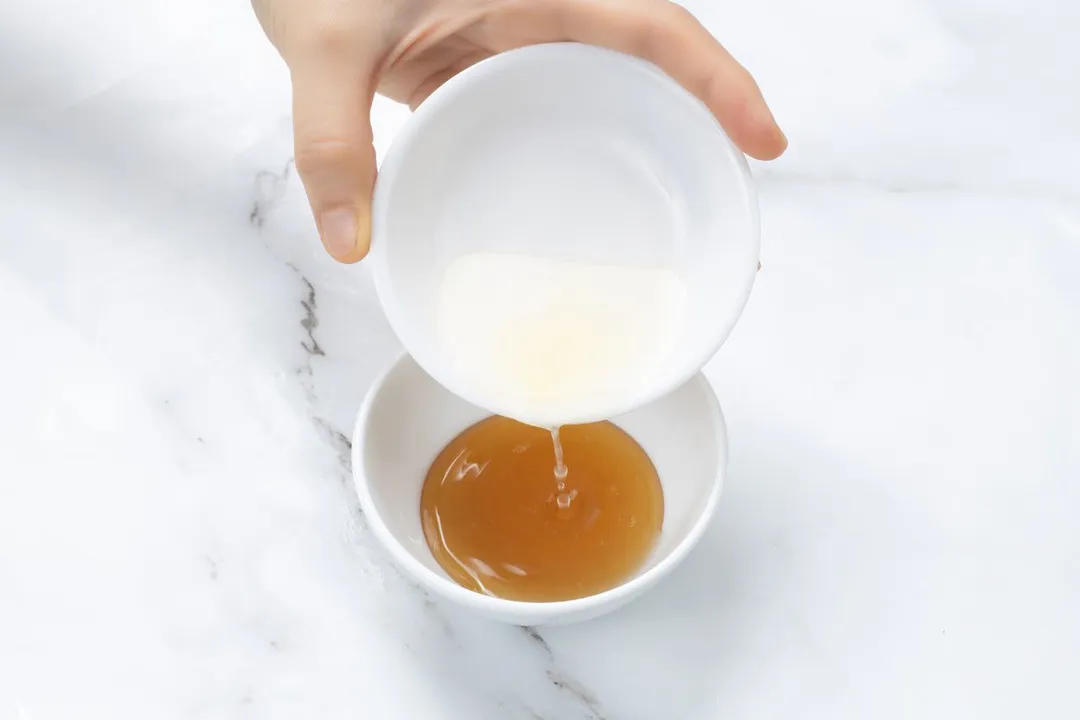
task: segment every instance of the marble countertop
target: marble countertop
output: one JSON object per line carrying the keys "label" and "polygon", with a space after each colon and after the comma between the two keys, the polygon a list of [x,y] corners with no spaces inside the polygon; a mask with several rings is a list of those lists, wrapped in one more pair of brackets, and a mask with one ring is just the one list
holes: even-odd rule
{"label": "marble countertop", "polygon": [[[1080,713],[1080,99],[1080,11],[1072,0],[979,2],[968,0],[689,3],[758,77],[792,143],[782,162],[756,166],[763,216],[763,268],[743,320],[709,368],[729,420],[732,456],[721,509],[703,544],[667,583],[623,611],[584,625],[537,630],[497,626],[433,602],[391,567],[367,530],[349,480],[346,436],[369,381],[398,353],[363,266],[338,267],[321,252],[291,163],[287,76],[243,2],[139,0],[5,0],[0,10],[0,720],[92,718],[401,718],[493,720],[677,720],[793,718],[1076,718]],[[380,102],[374,120],[382,150],[408,113]]]}

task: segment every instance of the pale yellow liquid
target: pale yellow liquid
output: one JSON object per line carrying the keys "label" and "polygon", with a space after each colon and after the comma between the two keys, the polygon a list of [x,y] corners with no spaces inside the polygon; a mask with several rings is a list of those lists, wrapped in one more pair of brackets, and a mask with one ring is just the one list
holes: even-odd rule
{"label": "pale yellow liquid", "polygon": [[[496,597],[525,601],[554,601],[586,597],[619,585],[639,569],[651,553],[662,526],[664,511],[663,495],[656,469],[640,445],[621,429],[607,422],[565,427],[553,432],[500,417],[490,417],[465,430],[442,450],[427,473],[421,496],[421,516],[425,538],[435,558],[451,578],[467,588]],[[557,451],[553,469],[553,440]]]}
{"label": "pale yellow liquid", "polygon": [[472,400],[534,425],[552,427],[583,418],[600,417],[636,396],[642,386],[647,386],[669,358],[685,323],[686,290],[679,275],[671,269],[623,267],[564,262],[529,256],[481,253],[460,256],[447,268],[439,291],[437,319],[441,346],[471,390]]}

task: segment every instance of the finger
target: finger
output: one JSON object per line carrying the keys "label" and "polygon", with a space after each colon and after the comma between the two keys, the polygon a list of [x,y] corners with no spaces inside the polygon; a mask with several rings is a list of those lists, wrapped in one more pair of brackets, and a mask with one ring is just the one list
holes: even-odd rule
{"label": "finger", "polygon": [[642,0],[629,3],[621,1],[563,0],[564,24],[571,39],[607,47],[640,57],[655,64],[705,103],[734,141],[745,153],[760,159],[774,159],[786,149],[787,141],[774,119],[754,79],[699,22],[690,12],[667,0]]}
{"label": "finger", "polygon": [[570,40],[604,47],[642,58],[658,66],[706,105],[738,147],[749,155],[761,159],[773,159],[784,152],[787,140],[775,121],[754,79],[687,10],[667,0],[556,0],[518,3],[514,12],[518,16],[505,18],[506,24],[498,30],[508,30],[510,26],[530,28],[528,40],[534,42]]}
{"label": "finger", "polygon": [[376,171],[370,116],[373,93],[372,73],[362,69],[361,64],[326,56],[313,56],[292,68],[295,159],[297,169],[305,187],[322,241],[328,252],[340,262],[355,263],[366,255],[370,246],[370,206]]}

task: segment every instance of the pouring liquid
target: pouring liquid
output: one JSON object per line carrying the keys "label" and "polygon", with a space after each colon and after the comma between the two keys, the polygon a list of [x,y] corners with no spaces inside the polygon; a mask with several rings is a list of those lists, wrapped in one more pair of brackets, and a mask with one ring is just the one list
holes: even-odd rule
{"label": "pouring liquid", "polygon": [[426,541],[439,564],[453,580],[478,592],[513,600],[552,601],[583,597],[615,587],[637,571],[646,560],[661,530],[664,502],[657,471],[640,444],[611,422],[565,425],[581,418],[601,416],[634,396],[671,353],[685,320],[686,289],[677,273],[663,268],[595,265],[508,254],[478,253],[459,257],[447,268],[439,294],[438,319],[441,343],[480,403],[509,411],[515,419],[493,416],[467,429],[444,448],[429,469],[421,494],[421,519]]}
{"label": "pouring liquid", "polygon": [[[558,601],[588,596],[615,587],[639,570],[651,552],[662,527],[664,504],[659,478],[649,457],[633,438],[610,422],[568,426],[551,431],[494,415],[465,430],[442,450],[427,473],[421,495],[421,519],[426,542],[441,567],[458,583],[477,592],[507,599],[526,601]],[[552,442],[555,446],[555,473],[553,478]]]}

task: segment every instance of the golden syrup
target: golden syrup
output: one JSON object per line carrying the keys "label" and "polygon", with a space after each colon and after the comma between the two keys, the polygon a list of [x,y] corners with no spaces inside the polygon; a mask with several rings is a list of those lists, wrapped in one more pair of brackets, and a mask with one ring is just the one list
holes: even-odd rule
{"label": "golden syrup", "polygon": [[653,548],[662,527],[664,504],[660,481],[651,459],[634,439],[610,422],[565,427],[551,431],[499,417],[490,417],[465,430],[441,451],[427,473],[421,496],[421,518],[426,541],[437,561],[454,581],[472,590],[501,598],[524,601],[557,601],[589,596],[619,585],[641,567]]}

